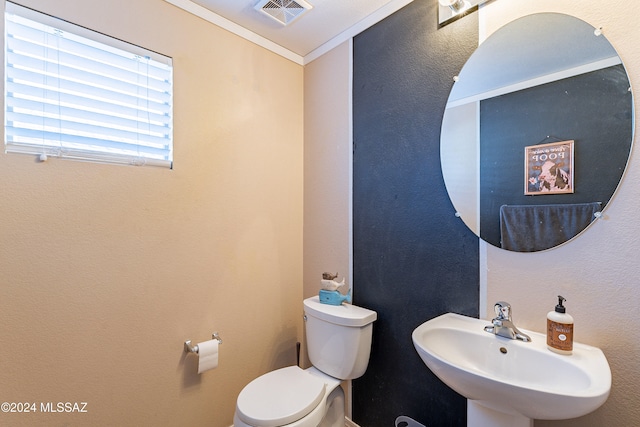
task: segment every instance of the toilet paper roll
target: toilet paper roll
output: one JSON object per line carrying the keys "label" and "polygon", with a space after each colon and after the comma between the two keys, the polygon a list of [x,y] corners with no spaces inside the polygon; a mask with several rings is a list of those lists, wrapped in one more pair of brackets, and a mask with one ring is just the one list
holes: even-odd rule
{"label": "toilet paper roll", "polygon": [[198,368],[198,375],[205,371],[216,368],[218,364],[219,340],[213,339],[198,344],[198,353],[199,357]]}

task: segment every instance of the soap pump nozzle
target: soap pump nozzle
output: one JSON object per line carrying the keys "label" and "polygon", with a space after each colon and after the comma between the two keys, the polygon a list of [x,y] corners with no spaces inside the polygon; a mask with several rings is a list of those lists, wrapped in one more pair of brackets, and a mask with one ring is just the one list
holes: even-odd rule
{"label": "soap pump nozzle", "polygon": [[566,313],[566,309],[563,305],[563,302],[567,300],[566,299],[560,295],[558,295],[558,303],[555,307],[555,312],[562,313]]}

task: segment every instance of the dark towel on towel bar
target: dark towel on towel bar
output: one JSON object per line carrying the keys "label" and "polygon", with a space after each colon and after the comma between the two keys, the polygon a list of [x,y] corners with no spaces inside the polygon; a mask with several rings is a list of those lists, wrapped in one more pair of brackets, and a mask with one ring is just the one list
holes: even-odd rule
{"label": "dark towel on towel bar", "polygon": [[532,252],[552,248],[574,237],[591,223],[595,219],[594,214],[600,211],[600,203],[596,202],[591,203],[544,205],[502,205],[500,211],[501,247],[508,250],[523,252]]}

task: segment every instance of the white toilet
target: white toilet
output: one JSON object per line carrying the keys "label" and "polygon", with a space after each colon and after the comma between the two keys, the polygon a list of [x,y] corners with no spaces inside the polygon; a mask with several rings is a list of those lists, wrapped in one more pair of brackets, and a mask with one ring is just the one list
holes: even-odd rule
{"label": "white toilet", "polygon": [[318,296],[304,300],[305,323],[308,355],[313,366],[305,370],[293,365],[267,373],[249,383],[239,394],[234,419],[234,427],[345,427],[344,409],[344,394],[340,385],[341,381],[361,377],[366,370],[369,360],[372,336],[372,325],[377,317],[377,312],[348,304],[336,306],[320,303]]}

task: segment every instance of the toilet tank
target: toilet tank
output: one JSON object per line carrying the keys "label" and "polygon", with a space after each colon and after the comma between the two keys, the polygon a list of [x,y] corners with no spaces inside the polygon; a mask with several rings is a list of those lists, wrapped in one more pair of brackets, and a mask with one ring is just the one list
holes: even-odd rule
{"label": "toilet tank", "polygon": [[305,323],[308,355],[311,362],[317,369],[335,378],[345,380],[357,378],[363,375],[368,365],[371,347],[373,322],[377,319],[377,312],[349,304],[343,304],[338,306],[320,303],[319,297],[315,296],[304,300]]}

